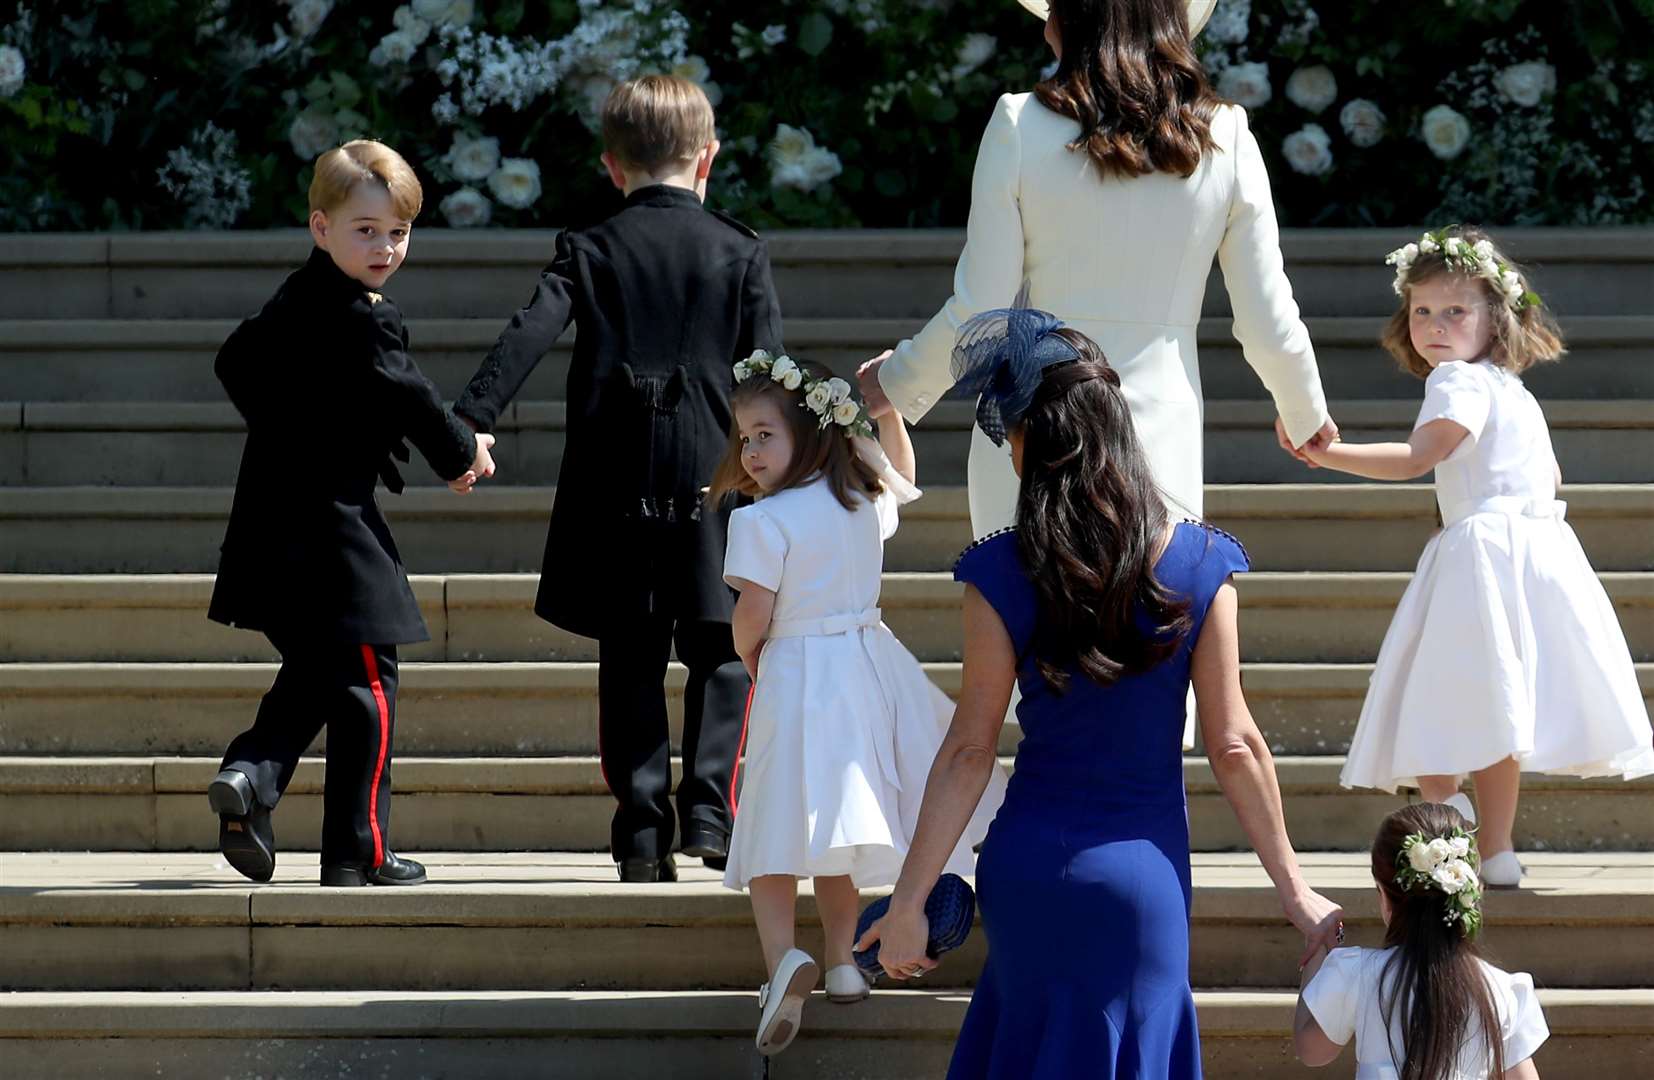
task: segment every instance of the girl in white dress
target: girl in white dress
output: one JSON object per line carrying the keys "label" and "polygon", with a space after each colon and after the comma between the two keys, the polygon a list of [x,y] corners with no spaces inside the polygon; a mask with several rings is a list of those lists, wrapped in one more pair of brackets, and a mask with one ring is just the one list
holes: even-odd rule
{"label": "girl in white dress", "polygon": [[[897,530],[897,505],[918,499],[913,448],[899,414],[879,421],[877,444],[864,408],[851,398],[851,387],[820,366],[760,352],[736,365],[731,442],[709,492],[714,502],[734,491],[759,498],[730,517],[724,579],[740,593],[732,620],[736,647],[756,680],[749,708],[745,772],[725,876],[726,887],[749,888],[769,979],[759,993],[762,1012],[756,1042],[765,1055],[783,1050],[798,1029],[801,1007],[820,975],[814,959],[794,946],[796,882],[810,876],[826,935],[827,995],[837,1002],[860,1001],[869,989],[851,956],[860,888],[893,884],[899,873],[917,820],[931,764],[951,721],[954,706],[880,620],[882,545]],[[1005,778],[998,769],[975,820],[946,867],[955,874],[973,873],[972,844],[981,840],[1003,795]]]}
{"label": "girl in white dress", "polygon": [[1549,1034],[1530,974],[1505,972],[1481,959],[1474,943],[1482,921],[1476,843],[1465,819],[1451,806],[1422,802],[1391,813],[1380,826],[1370,857],[1386,932],[1383,949],[1349,947],[1315,952],[1303,970],[1293,1037],[1299,1058],[1310,1067],[1334,1062],[1352,1036],[1356,1043],[1356,1080],[1539,1080],[1531,1057]]}
{"label": "girl in white dress", "polygon": [[1428,542],[1381,647],[1341,780],[1345,787],[1417,786],[1429,802],[1449,802],[1474,823],[1477,815],[1458,788],[1465,773],[1474,776],[1486,884],[1516,887],[1523,873],[1512,842],[1520,771],[1632,778],[1654,772],[1650,725],[1626,641],[1612,607],[1555,497],[1561,477],[1543,414],[1519,375],[1533,363],[1557,359],[1564,351],[1558,331],[1522,272],[1480,231],[1453,227],[1430,233],[1389,255],[1403,302],[1384,334],[1384,345],[1406,369],[1426,380],[1425,400],[1408,443],[1353,445],[1340,442],[1307,453],[1319,465],[1373,479],[1409,481],[1433,469],[1443,529]]}

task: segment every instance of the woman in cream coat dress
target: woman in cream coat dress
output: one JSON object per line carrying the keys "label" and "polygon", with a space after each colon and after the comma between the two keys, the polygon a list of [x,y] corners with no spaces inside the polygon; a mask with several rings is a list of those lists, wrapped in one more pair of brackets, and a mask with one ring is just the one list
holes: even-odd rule
{"label": "woman in cream coat dress", "polygon": [[[1031,93],[1002,95],[986,128],[975,167],[966,243],[955,270],[954,295],[917,335],[861,369],[861,388],[876,416],[887,403],[917,423],[951,387],[950,358],[958,327],[980,311],[1009,306],[1026,281],[1031,306],[1052,312],[1096,341],[1119,373],[1138,431],[1174,515],[1202,516],[1202,398],[1195,335],[1213,256],[1221,265],[1234,313],[1233,333],[1278,407],[1277,436],[1286,450],[1337,434],[1326,409],[1314,353],[1285,275],[1268,175],[1243,108],[1220,104],[1209,123],[1216,150],[1206,152],[1191,177],[1161,171],[1128,178],[1103,176],[1087,152],[1068,148],[1081,134],[1080,124],[1047,108]],[[969,499],[974,535],[981,536],[1012,524],[1018,485],[1008,454],[974,429],[969,461]],[[1149,8],[1166,0],[1059,0],[1045,35],[1060,57],[1059,18],[1065,5]],[[1216,0],[1188,0],[1188,26],[1199,31]],[[1047,17],[1045,0],[1019,0],[1038,16]]]}

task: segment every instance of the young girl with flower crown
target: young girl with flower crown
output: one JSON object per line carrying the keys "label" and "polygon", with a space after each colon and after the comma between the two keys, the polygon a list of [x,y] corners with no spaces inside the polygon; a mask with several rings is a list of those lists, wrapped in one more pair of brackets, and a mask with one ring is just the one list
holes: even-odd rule
{"label": "young girl with flower crown", "polygon": [[[952,718],[953,705],[879,619],[883,543],[897,528],[897,506],[918,498],[912,445],[899,414],[879,420],[877,443],[864,407],[852,398],[850,386],[820,366],[759,352],[736,365],[729,446],[709,492],[714,502],[733,492],[758,498],[731,514],[724,579],[740,593],[732,618],[736,647],[756,680],[749,706],[745,773],[724,881],[728,887],[749,889],[769,979],[761,990],[757,1049],[768,1055],[782,1050],[798,1030],[801,1008],[820,975],[815,959],[794,946],[796,879],[811,876],[826,938],[826,990],[831,1001],[846,1003],[866,998],[869,987],[851,957],[860,888],[894,883],[907,851],[933,759]],[[972,873],[971,843],[981,839],[1004,791],[1002,774],[980,803],[977,828],[953,851],[949,871]]]}
{"label": "young girl with flower crown", "polygon": [[1371,851],[1371,866],[1386,930],[1383,949],[1351,947],[1315,951],[1303,972],[1294,1030],[1295,1047],[1302,1062],[1315,1067],[1333,1062],[1353,1036],[1356,1042],[1356,1080],[1539,1080],[1531,1057],[1549,1034],[1530,974],[1505,972],[1480,958],[1475,942],[1481,923],[1477,844],[1461,814],[1451,806],[1421,802],[1394,812],[1381,824]]}
{"label": "young girl with flower crown", "polygon": [[1555,492],[1561,478],[1543,413],[1520,379],[1523,370],[1564,353],[1558,330],[1523,272],[1480,230],[1452,227],[1429,233],[1389,255],[1402,304],[1384,332],[1384,347],[1410,372],[1425,379],[1425,401],[1408,442],[1358,445],[1339,442],[1306,451],[1316,464],[1372,479],[1409,480],[1433,470],[1443,529],[1428,542],[1382,645],[1341,780],[1348,787],[1418,786],[1426,800],[1451,804],[1474,823],[1477,812],[1457,789],[1465,773],[1475,778],[1485,883],[1516,887],[1523,873],[1512,839],[1521,770],[1630,779],[1654,771],[1650,726],[1627,645],[1608,598],[1567,522]]}

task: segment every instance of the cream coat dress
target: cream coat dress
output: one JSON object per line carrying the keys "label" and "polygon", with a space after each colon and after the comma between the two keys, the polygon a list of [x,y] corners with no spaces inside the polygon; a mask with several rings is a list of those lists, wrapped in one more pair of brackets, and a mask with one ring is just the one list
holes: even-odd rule
{"label": "cream coat dress", "polygon": [[[1284,270],[1268,174],[1242,108],[1220,106],[1210,129],[1217,145],[1188,179],[1163,172],[1129,179],[1102,178],[1086,154],[1066,149],[1080,128],[1024,93],[999,98],[976,159],[966,245],[957,264],[953,296],[915,338],[901,342],[879,371],[880,384],[898,411],[917,423],[952,385],[949,360],[959,326],[976,313],[1010,305],[1026,279],[1032,306],[1049,311],[1098,342],[1117,371],[1152,467],[1175,516],[1202,516],[1202,399],[1195,336],[1211,264],[1218,258],[1234,312],[1233,332],[1271,396],[1295,446],[1306,442],[1328,418],[1314,353]],[[969,497],[974,534],[981,536],[1012,523],[1018,486],[1008,455],[975,429],[969,462]]]}

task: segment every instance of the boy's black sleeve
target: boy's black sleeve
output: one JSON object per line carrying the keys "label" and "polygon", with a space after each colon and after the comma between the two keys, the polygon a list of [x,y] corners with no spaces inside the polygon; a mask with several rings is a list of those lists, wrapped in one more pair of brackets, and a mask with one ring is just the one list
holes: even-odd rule
{"label": "boy's black sleeve", "polygon": [[454,411],[472,422],[478,431],[493,431],[499,416],[546,353],[568,327],[573,310],[573,287],[577,272],[567,231],[558,235],[553,263],[545,270],[529,303],[515,314],[455,404]]}
{"label": "boy's black sleeve", "polygon": [[261,405],[267,402],[267,397],[259,392],[256,383],[259,374],[257,350],[253,347],[258,337],[251,320],[244,320],[222,345],[215,358],[214,371],[233,404],[246,422],[252,425]]}
{"label": "boy's black sleeve", "polygon": [[732,360],[741,360],[759,347],[779,355],[784,347],[780,306],[776,294],[766,247],[760,239],[748,265],[742,291],[742,324],[738,344],[738,355]]}
{"label": "boy's black sleeve", "polygon": [[371,327],[374,383],[393,416],[397,433],[411,441],[443,480],[452,480],[466,473],[476,454],[476,437],[460,418],[444,406],[436,386],[421,372],[408,352],[408,338],[398,308],[387,300],[372,305]]}

